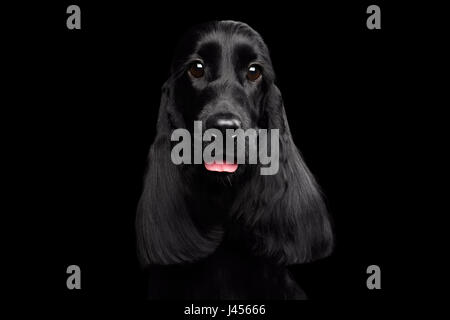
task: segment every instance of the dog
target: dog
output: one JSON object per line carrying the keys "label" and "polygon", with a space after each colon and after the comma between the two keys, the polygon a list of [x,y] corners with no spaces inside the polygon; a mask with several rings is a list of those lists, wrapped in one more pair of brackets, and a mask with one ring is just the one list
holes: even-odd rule
{"label": "dog", "polygon": [[[169,78],[163,86],[155,139],[150,149],[143,190],[138,206],[136,223],[138,257],[148,276],[148,298],[155,299],[303,299],[307,296],[294,280],[288,269],[289,265],[300,264],[328,256],[333,249],[333,236],[330,219],[321,191],[293,142],[280,91],[275,84],[275,76],[268,49],[261,36],[246,23],[231,21],[213,21],[194,27],[182,38],[175,51]],[[260,128],[279,130],[279,171],[272,175],[261,175],[258,170],[261,164],[220,163],[212,166],[208,163],[175,165],[171,160],[172,141],[171,134],[176,129],[183,128],[193,133],[195,121],[201,121],[205,129],[213,128],[218,130]]]}

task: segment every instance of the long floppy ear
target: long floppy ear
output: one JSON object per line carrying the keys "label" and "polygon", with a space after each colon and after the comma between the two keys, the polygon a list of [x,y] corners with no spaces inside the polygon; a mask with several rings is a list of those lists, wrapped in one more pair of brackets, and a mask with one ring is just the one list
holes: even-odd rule
{"label": "long floppy ear", "polygon": [[280,92],[274,84],[266,96],[264,103],[266,121],[269,129],[279,129],[280,136],[279,161],[279,171],[274,175],[260,175],[259,169],[254,175],[252,179],[243,189],[240,195],[242,197],[235,207],[236,221],[244,237],[250,244],[252,252],[257,255],[268,257],[281,264],[295,264],[307,262],[330,255],[333,243],[333,237],[326,207],[314,178],[308,169],[293,141],[289,128]]}
{"label": "long floppy ear", "polygon": [[138,206],[136,221],[137,243],[138,254],[142,265],[157,264],[161,265],[185,263],[194,261],[204,257],[213,252],[219,243],[217,234],[204,235],[199,232],[190,216],[184,200],[186,186],[181,176],[180,168],[172,163],[170,155],[171,151],[170,136],[172,132],[173,124],[172,118],[176,117],[171,98],[170,81],[163,86],[157,126],[157,135],[150,149],[148,160],[148,166],[143,191]]}

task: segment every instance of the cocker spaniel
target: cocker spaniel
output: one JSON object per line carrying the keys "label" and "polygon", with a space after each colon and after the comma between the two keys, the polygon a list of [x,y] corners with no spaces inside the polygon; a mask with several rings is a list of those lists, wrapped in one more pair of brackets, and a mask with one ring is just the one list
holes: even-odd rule
{"label": "cocker spaniel", "polygon": [[[312,261],[330,254],[333,240],[329,217],[318,186],[293,142],[279,89],[275,84],[275,76],[268,49],[260,35],[245,23],[231,21],[203,23],[189,31],[177,46],[169,78],[163,86],[157,125],[157,135],[150,149],[143,191],[138,207],[136,224],[138,253],[141,263],[148,271],[148,294],[151,299],[301,299],[306,296],[293,279],[286,266]],[[228,129],[279,129],[279,168],[275,174],[263,175],[260,171],[261,163],[245,164],[227,161],[210,164],[205,161],[175,164],[170,156],[175,143],[171,137],[174,130],[182,128],[193,134],[195,121],[203,125],[202,130],[212,128],[223,132]]]}

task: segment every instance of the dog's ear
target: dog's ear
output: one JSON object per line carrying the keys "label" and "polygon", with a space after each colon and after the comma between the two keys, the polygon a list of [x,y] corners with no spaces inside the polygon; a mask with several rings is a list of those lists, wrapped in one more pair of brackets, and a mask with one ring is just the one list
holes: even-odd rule
{"label": "dog's ear", "polygon": [[303,160],[293,141],[287,120],[281,95],[277,87],[273,85],[265,98],[264,105],[265,118],[268,129],[279,129],[280,144],[279,149],[279,171],[274,175],[260,175],[259,169],[240,193],[241,198],[236,204],[235,211],[238,228],[242,231],[241,236],[244,236],[251,246],[251,250],[257,255],[268,257],[281,264],[294,264],[308,262],[329,255],[333,244],[333,236],[327,210],[318,186]]}
{"label": "dog's ear", "polygon": [[148,166],[143,191],[138,206],[136,221],[137,243],[138,254],[142,265],[156,264],[161,265],[185,263],[195,261],[208,255],[215,250],[219,241],[210,235],[204,235],[199,232],[190,216],[184,200],[185,182],[181,180],[180,168],[172,163],[170,155],[171,151],[170,136],[173,129],[170,118],[175,115],[168,116],[174,111],[171,95],[170,84],[166,83],[163,87],[157,126],[157,135],[150,149],[148,160]]}

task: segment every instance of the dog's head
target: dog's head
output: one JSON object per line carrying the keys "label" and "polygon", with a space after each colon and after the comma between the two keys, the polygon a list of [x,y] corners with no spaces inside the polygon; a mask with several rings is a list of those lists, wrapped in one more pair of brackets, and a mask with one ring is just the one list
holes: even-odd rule
{"label": "dog's head", "polygon": [[[206,162],[204,167],[198,165],[196,169],[211,171],[206,176],[218,177],[211,172],[220,172],[222,177],[229,173],[234,173],[226,178],[231,179],[243,171],[244,166],[237,166],[237,150],[232,150],[234,157],[231,163],[226,160],[226,142],[234,142],[233,148],[237,148],[236,140],[226,141],[227,129],[241,129],[245,131],[249,129],[255,129],[256,135],[259,128],[268,128],[269,124],[264,108],[264,100],[274,83],[274,74],[268,50],[260,35],[246,24],[230,21],[208,23],[195,27],[186,34],[178,45],[171,69],[171,75],[165,86],[168,90],[173,104],[169,106],[168,111],[171,126],[175,128],[185,128],[194,134],[194,121],[201,121],[202,130],[215,129],[217,133],[222,134],[223,142],[223,162],[211,164]],[[248,164],[248,148],[245,147],[246,159]],[[203,141],[203,148],[207,145],[209,141]],[[250,143],[247,136],[246,144]],[[213,133],[213,139],[217,136]]]}
{"label": "dog's head", "polygon": [[[137,221],[138,248],[143,264],[171,264],[195,261],[212,253],[223,240],[224,234],[242,242],[252,255],[263,256],[283,264],[301,263],[325,256],[331,252],[332,234],[325,205],[315,180],[306,166],[292,139],[280,92],[274,82],[274,73],[267,47],[258,33],[244,23],[223,21],[204,24],[189,31],[177,47],[169,78],[163,87],[157,126],[157,136],[151,148],[144,190],[139,205]],[[258,170],[250,170],[256,166],[238,165],[232,161],[212,166],[201,162],[197,164],[177,165],[170,159],[173,146],[171,139],[172,131],[182,128],[194,135],[195,130],[194,121],[200,121],[203,129],[215,129],[217,133],[239,128],[244,130],[260,128],[279,131],[279,168],[275,175],[261,175]],[[203,188],[202,196],[207,201],[214,192],[215,187],[209,188],[211,180],[214,184],[225,176],[229,179],[240,179],[238,183],[229,183],[235,191],[233,197],[222,200],[229,207],[226,227],[216,226],[210,229],[199,227],[198,217],[193,217],[194,211],[199,211],[191,205],[190,199],[196,196],[193,190],[208,181],[208,188]]]}

